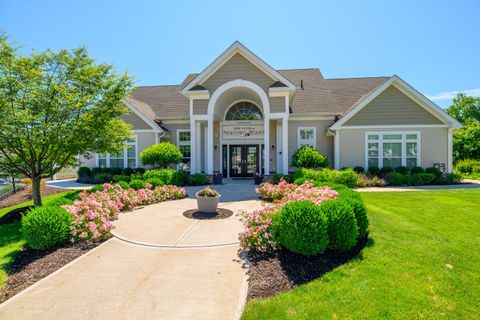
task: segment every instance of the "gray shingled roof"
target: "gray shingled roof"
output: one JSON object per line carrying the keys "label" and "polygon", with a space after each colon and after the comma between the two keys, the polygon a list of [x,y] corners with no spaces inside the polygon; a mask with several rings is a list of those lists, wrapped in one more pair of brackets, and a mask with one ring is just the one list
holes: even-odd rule
{"label": "gray shingled roof", "polygon": [[[291,104],[292,113],[331,113],[343,115],[364,99],[375,89],[389,79],[389,77],[353,78],[335,79],[324,79],[318,68],[305,69],[277,70],[298,88]],[[127,100],[152,120],[160,120],[184,118],[189,118],[189,101],[179,92],[199,74],[189,74],[180,85],[162,86],[145,86],[136,88]]]}

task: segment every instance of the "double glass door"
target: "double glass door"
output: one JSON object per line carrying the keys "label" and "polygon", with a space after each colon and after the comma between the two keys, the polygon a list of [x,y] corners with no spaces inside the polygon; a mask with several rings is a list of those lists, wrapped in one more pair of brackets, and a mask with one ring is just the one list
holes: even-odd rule
{"label": "double glass door", "polygon": [[259,172],[259,145],[230,145],[229,149],[230,159],[230,177],[253,177],[255,173]]}

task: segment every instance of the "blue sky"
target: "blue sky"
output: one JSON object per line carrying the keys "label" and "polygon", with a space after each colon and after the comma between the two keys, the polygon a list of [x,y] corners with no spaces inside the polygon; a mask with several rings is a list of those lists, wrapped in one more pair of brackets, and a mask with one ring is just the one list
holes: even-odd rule
{"label": "blue sky", "polygon": [[22,51],[69,48],[85,45],[97,60],[114,64],[118,71],[128,70],[136,79],[138,85],[176,84],[181,82],[188,73],[201,71],[235,40],[239,40],[276,69],[319,67],[326,78],[372,76],[397,74],[441,106],[449,106],[453,93],[466,92],[480,97],[480,1],[293,1],[179,1],[41,1],[1,0],[0,5],[0,28],[14,40],[25,46]]}

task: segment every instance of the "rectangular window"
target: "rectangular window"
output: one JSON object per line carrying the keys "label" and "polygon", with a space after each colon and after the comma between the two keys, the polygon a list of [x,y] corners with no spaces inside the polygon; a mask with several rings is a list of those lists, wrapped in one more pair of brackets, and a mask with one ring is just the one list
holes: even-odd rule
{"label": "rectangular window", "polygon": [[297,147],[299,148],[303,146],[311,146],[315,148],[316,148],[316,128],[314,127],[299,127],[297,132],[298,136]]}
{"label": "rectangular window", "polygon": [[98,154],[98,167],[102,168],[106,168],[107,166],[107,154]]}
{"label": "rectangular window", "polygon": [[184,170],[190,170],[191,154],[191,135],[190,130],[186,129],[181,129],[177,130],[177,145],[179,148],[182,154],[182,163],[180,164],[180,168]]}
{"label": "rectangular window", "polygon": [[108,154],[97,154],[97,163],[98,167],[105,168],[105,167],[112,168],[123,168],[127,167],[134,168],[138,166],[137,155],[137,138],[133,136],[132,140],[124,142],[125,147],[126,148],[116,153]]}
{"label": "rectangular window", "polygon": [[404,166],[411,167],[419,165],[419,155],[418,151],[419,141],[419,133],[413,133],[409,132],[405,133],[367,133],[366,159],[366,167],[390,167],[395,168],[399,166]]}
{"label": "rectangular window", "polygon": [[110,154],[110,168],[124,168],[124,150],[123,150],[113,154]]}

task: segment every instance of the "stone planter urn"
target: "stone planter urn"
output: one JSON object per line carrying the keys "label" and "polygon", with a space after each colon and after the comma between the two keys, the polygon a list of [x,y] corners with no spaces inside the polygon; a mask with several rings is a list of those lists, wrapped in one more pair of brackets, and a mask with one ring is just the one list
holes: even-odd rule
{"label": "stone planter urn", "polygon": [[201,190],[196,193],[197,205],[197,209],[199,212],[206,213],[214,213],[217,211],[219,200],[221,196],[218,192],[208,187]]}

